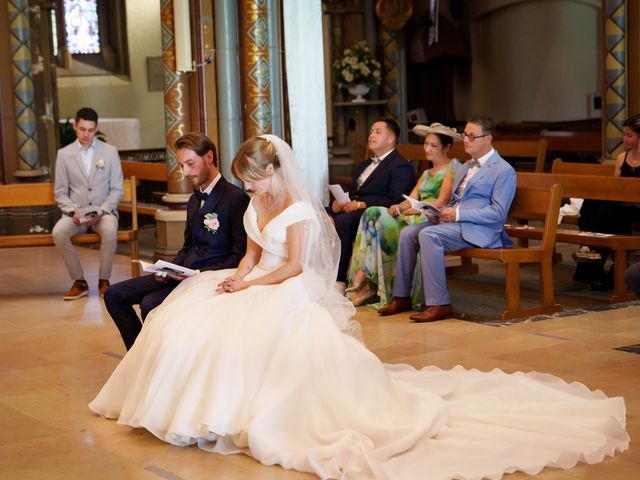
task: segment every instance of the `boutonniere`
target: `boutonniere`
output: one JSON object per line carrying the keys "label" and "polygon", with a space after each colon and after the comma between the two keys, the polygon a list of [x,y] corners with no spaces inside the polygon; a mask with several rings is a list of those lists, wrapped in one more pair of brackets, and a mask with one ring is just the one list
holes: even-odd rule
{"label": "boutonniere", "polygon": [[97,169],[102,170],[104,168],[105,164],[104,160],[103,159],[99,159],[96,163],[96,165]]}
{"label": "boutonniere", "polygon": [[216,234],[220,226],[218,219],[218,215],[215,213],[208,213],[204,215],[204,220],[203,222],[206,229],[214,234]]}

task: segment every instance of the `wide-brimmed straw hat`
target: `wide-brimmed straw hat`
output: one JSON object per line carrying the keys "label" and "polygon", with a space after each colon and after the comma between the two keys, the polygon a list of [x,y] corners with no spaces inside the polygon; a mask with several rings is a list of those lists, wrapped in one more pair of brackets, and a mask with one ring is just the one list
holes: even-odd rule
{"label": "wide-brimmed straw hat", "polygon": [[454,141],[462,141],[462,136],[454,128],[448,127],[436,122],[431,124],[430,126],[422,125],[418,125],[414,126],[413,131],[416,134],[420,136],[425,136],[430,133],[440,134],[452,137]]}

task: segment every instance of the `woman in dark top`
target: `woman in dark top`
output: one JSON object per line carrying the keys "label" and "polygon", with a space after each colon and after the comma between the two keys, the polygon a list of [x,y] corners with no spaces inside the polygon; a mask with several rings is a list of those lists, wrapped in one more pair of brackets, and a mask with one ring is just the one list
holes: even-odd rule
{"label": "woman in dark top", "polygon": [[[637,206],[620,202],[610,202],[586,199],[581,208],[578,223],[580,230],[605,233],[631,235],[631,227],[632,221],[640,217],[640,210]],[[623,142],[625,146],[625,151],[620,153],[616,159],[615,176],[626,177],[640,177],[640,115],[634,115],[626,120],[623,125]],[[588,247],[583,246],[575,257],[576,261],[597,252],[601,257],[588,262],[579,263],[573,276],[574,280],[591,284],[591,289],[598,291],[612,290],[613,286],[613,278],[612,271],[605,273],[604,265],[609,253],[609,249],[597,249],[590,251]]]}

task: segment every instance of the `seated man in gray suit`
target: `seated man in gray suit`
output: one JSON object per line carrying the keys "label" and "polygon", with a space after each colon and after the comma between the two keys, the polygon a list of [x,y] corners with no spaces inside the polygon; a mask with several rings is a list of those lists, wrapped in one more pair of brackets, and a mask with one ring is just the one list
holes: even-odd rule
{"label": "seated man in gray suit", "polygon": [[426,310],[409,316],[416,322],[434,321],[451,316],[453,312],[446,284],[444,253],[469,247],[498,248],[512,246],[512,241],[504,231],[504,225],[516,190],[516,176],[514,170],[492,147],[493,123],[489,118],[474,116],[467,121],[463,134],[465,150],[472,158],[459,169],[454,180],[452,197],[448,205],[433,221],[405,227],[400,236],[392,303],[377,311],[381,315],[391,315],[412,309],[410,296],[413,274],[417,259],[417,252],[421,252],[421,264]]}
{"label": "seated man in gray suit", "polygon": [[62,254],[68,271],[73,281],[73,285],[64,295],[64,300],[72,300],[80,298],[88,294],[89,290],[80,262],[71,240],[71,236],[91,230],[99,234],[101,239],[98,289],[101,297],[109,285],[113,260],[117,245],[118,212],[117,207],[123,192],[123,174],[117,149],[95,138],[97,132],[98,114],[92,108],[81,108],[77,113],[73,127],[78,140],[59,150],[57,156],[55,174],[55,199],[63,215],[53,228],[52,235],[56,246]]}

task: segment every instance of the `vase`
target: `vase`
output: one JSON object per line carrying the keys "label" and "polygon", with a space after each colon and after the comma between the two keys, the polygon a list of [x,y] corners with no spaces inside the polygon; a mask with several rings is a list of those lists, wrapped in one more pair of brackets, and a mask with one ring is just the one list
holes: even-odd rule
{"label": "vase", "polygon": [[370,87],[364,84],[358,84],[349,88],[348,92],[355,97],[351,102],[362,102],[366,101],[364,95],[368,94],[370,90]]}

